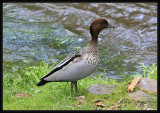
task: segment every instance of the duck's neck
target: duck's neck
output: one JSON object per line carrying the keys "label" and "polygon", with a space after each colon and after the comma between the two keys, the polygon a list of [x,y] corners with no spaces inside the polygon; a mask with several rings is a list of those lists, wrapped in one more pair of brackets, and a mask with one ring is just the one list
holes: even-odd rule
{"label": "duck's neck", "polygon": [[89,44],[90,47],[97,47],[98,38],[98,34],[100,33],[98,33],[90,35],[92,36],[92,39]]}

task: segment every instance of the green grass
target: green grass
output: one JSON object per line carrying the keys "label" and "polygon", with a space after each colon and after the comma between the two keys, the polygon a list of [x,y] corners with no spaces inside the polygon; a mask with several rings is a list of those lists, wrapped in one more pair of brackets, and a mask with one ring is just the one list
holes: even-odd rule
{"label": "green grass", "polygon": [[[50,67],[46,64],[42,62],[39,67],[27,67],[26,70],[19,69],[18,73],[16,76],[12,76],[9,74],[4,75],[3,80],[3,109],[6,110],[93,110],[100,109],[105,110],[112,107],[117,110],[140,110],[144,108],[139,104],[143,104],[141,102],[139,103],[132,100],[131,98],[127,97],[128,91],[127,93],[126,86],[127,84],[132,81],[131,77],[125,78],[127,79],[122,82],[116,82],[115,80],[109,79],[108,78],[102,79],[100,75],[95,74],[95,77],[88,76],[88,77],[78,81],[78,84],[79,92],[77,92],[71,93],[70,84],[70,82],[57,82],[49,83],[43,86],[39,87],[35,86],[40,80],[40,78],[50,71],[54,66],[55,64],[54,65]],[[92,84],[98,84],[115,85],[117,86],[115,90],[114,89],[112,94],[98,95],[94,95],[90,93],[89,93],[85,90]],[[21,98],[15,96],[16,93],[27,93],[31,95],[31,97],[27,97]],[[95,103],[96,100],[102,100],[102,103],[106,106],[102,108],[101,107],[97,107]],[[85,100],[84,98],[80,103],[77,97],[79,96],[85,96]],[[150,107],[157,109],[156,100],[154,100],[154,104]],[[116,103],[119,107],[114,108]],[[155,74],[151,74],[153,75],[149,77],[155,76]],[[150,104],[151,102],[147,103]]]}
{"label": "green grass", "polygon": [[[148,78],[157,80],[157,65],[156,64],[152,64],[152,65],[147,67],[143,64],[140,65],[142,66],[136,67],[140,69],[139,70],[135,75],[131,75],[134,77],[139,77],[137,76],[144,78]],[[141,73],[142,73],[142,74],[141,75]]]}

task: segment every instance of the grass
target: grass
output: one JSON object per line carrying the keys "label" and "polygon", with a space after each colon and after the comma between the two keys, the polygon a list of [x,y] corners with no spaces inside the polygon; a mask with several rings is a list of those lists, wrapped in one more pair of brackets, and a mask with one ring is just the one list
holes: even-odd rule
{"label": "grass", "polygon": [[136,67],[140,69],[139,70],[135,75],[131,75],[134,77],[138,77],[138,76],[142,78],[148,78],[157,80],[157,65],[156,64],[152,64],[152,65],[147,67],[143,64],[140,65],[142,66]]}
{"label": "grass", "polygon": [[[77,92],[71,93],[70,84],[69,82],[59,82],[49,83],[43,86],[39,87],[35,86],[39,81],[40,78],[51,70],[55,65],[54,63],[54,65],[50,67],[42,61],[39,67],[32,66],[34,67],[27,67],[26,70],[19,69],[18,74],[19,75],[13,76],[9,74],[4,75],[3,80],[3,110],[101,110],[111,109],[120,110],[139,110],[144,109],[143,102],[136,102],[131,99],[132,98],[127,97],[128,91],[127,93],[126,86],[127,84],[132,81],[132,77],[128,77],[124,81],[119,83],[114,80],[110,79],[107,78],[103,79],[99,75],[95,74],[95,77],[89,76],[83,79],[78,81],[78,84],[79,92]],[[96,95],[87,92],[86,89],[92,84],[98,84],[115,85],[116,89],[111,92],[113,92],[112,94]],[[16,93],[26,93],[31,95],[29,98],[27,97],[20,98],[15,96]],[[154,103],[149,106],[153,108],[153,109],[157,109],[156,99],[152,101],[154,102],[146,102],[144,103],[150,105],[150,103]],[[94,102],[98,100],[102,100],[100,101],[106,106],[102,107],[98,107]],[[79,96],[83,96],[86,97],[82,100],[78,100],[77,97]],[[153,76],[148,76],[154,78],[155,74],[151,75]],[[149,70],[149,68],[142,68],[144,69]],[[155,69],[154,73],[157,73]],[[140,76],[140,71],[139,74]]]}

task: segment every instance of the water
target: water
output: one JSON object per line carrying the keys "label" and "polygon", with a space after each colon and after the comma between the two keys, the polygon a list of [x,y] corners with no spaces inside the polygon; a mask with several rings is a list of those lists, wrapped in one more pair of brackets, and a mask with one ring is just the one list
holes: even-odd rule
{"label": "water", "polygon": [[123,79],[124,73],[125,71],[128,76],[139,70],[134,67],[143,63],[148,66],[154,63],[157,64],[157,3],[4,3],[3,6],[3,70],[4,74],[8,71],[12,75],[16,74],[17,68],[23,68],[34,65],[38,66],[42,60],[51,65],[56,62],[60,62],[64,58],[75,51],[82,49],[91,39],[89,31],[89,27],[91,23],[95,18],[102,17],[108,20],[110,24],[114,25],[115,29],[106,29],[101,32],[99,36],[99,40],[98,44],[100,52],[101,59],[101,63],[96,72],[97,73],[110,78],[117,79]]}

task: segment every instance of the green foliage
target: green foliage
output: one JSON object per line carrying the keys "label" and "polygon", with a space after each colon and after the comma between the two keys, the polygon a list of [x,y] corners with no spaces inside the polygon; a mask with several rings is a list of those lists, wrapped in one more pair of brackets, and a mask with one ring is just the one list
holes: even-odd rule
{"label": "green foliage", "polygon": [[142,66],[136,67],[140,69],[135,75],[131,75],[134,77],[138,77],[139,76],[143,78],[149,78],[157,80],[157,65],[153,64],[152,65],[147,67],[143,64],[140,65]]}

